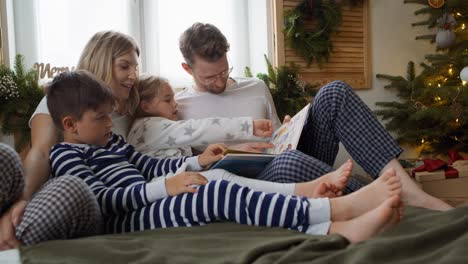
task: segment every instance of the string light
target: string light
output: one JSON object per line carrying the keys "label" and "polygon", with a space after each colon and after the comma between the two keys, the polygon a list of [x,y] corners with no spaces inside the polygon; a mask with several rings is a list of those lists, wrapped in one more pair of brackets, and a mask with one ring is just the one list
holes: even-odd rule
{"label": "string light", "polygon": [[451,76],[453,73],[453,69],[451,68],[449,68],[448,72]]}
{"label": "string light", "polygon": [[456,121],[457,124],[459,121],[458,117],[455,121]]}
{"label": "string light", "polygon": [[461,24],[461,29],[464,30],[465,28],[465,24],[463,24],[465,23]]}
{"label": "string light", "polygon": [[421,140],[421,144],[424,144],[425,141],[423,137]]}
{"label": "string light", "polygon": [[439,89],[441,86],[441,84],[439,83],[437,85]]}

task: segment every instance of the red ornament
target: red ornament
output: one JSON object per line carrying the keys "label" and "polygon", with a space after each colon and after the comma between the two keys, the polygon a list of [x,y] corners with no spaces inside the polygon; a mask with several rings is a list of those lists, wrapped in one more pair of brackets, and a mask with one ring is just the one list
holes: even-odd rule
{"label": "red ornament", "polygon": [[445,4],[445,0],[428,0],[429,5],[434,8],[439,8],[443,6]]}

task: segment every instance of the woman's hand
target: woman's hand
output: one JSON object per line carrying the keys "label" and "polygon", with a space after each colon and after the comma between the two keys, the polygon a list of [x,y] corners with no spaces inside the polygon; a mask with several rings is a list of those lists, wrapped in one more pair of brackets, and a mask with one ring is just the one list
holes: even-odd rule
{"label": "woman's hand", "polygon": [[9,249],[16,248],[21,245],[21,242],[17,240],[16,235],[15,237],[16,228],[19,224],[24,213],[27,203],[25,200],[21,200],[13,204],[11,208],[1,216],[0,221],[0,250],[5,250]]}
{"label": "woman's hand", "polygon": [[246,143],[238,144],[230,146],[230,149],[248,152],[259,153],[264,153],[266,149],[271,148],[275,147],[274,146],[273,144],[266,142],[248,142],[250,143]]}
{"label": "woman's hand", "polygon": [[173,196],[184,193],[196,193],[197,191],[194,185],[198,185],[199,186],[204,185],[208,182],[206,178],[200,174],[195,172],[183,172],[172,177],[166,179],[165,183],[167,192],[169,196]]}
{"label": "woman's hand", "polygon": [[226,151],[227,147],[223,144],[210,144],[205,150],[203,153],[198,156],[198,159],[200,166],[205,167],[212,165],[213,163],[218,161],[225,157],[223,153]]}
{"label": "woman's hand", "polygon": [[253,121],[253,134],[254,136],[263,137],[271,137],[271,136],[273,133],[273,129],[271,120],[265,119],[258,119]]}

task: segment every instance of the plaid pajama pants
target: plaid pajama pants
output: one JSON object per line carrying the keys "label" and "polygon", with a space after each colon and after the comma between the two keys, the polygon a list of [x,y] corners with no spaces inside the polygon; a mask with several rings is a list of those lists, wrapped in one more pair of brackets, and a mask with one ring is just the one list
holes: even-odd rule
{"label": "plaid pajama pants", "polygon": [[282,227],[310,234],[327,234],[330,223],[330,210],[328,198],[314,199],[309,199],[302,197],[254,191],[247,187],[224,180],[216,180],[199,187],[197,193],[186,193],[161,199],[136,210],[118,215],[111,215],[105,216],[105,229],[107,233],[117,233],[138,231],[150,229],[186,226],[196,226],[203,225],[220,220],[229,220],[241,224],[261,226]]}
{"label": "plaid pajama pants", "polygon": [[[380,123],[370,109],[357,95],[349,85],[341,81],[334,81],[322,87],[313,100],[297,149],[283,153],[273,160],[259,176],[259,179],[278,182],[294,182],[309,181],[329,172],[333,171],[333,167],[339,148],[340,141],[352,157],[368,173],[375,179],[387,163],[401,154],[402,149]],[[362,187],[361,183],[351,178],[344,192],[352,192]]]}
{"label": "plaid pajama pants", "polygon": [[[16,230],[16,237],[26,245],[30,245],[49,240],[73,238],[84,236],[99,234],[102,228],[102,221],[99,207],[94,195],[86,184],[82,180],[77,177],[71,176],[65,176],[48,181],[40,191],[36,193],[26,207],[22,220]],[[6,211],[19,197],[23,189],[24,184],[23,171],[20,160],[16,152],[8,146],[0,143],[0,169],[1,173],[0,184],[0,208],[2,213]]]}

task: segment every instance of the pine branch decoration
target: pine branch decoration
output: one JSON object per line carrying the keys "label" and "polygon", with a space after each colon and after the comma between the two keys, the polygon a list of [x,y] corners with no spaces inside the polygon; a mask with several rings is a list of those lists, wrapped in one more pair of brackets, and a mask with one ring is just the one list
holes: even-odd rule
{"label": "pine branch decoration", "polygon": [[26,70],[24,64],[24,57],[18,54],[15,58],[14,65],[14,71],[4,65],[0,65],[0,107],[1,131],[5,134],[15,134],[18,136],[15,141],[15,147],[17,151],[21,151],[30,141],[30,129],[28,123],[31,115],[44,95],[43,90],[39,87],[37,70]]}

